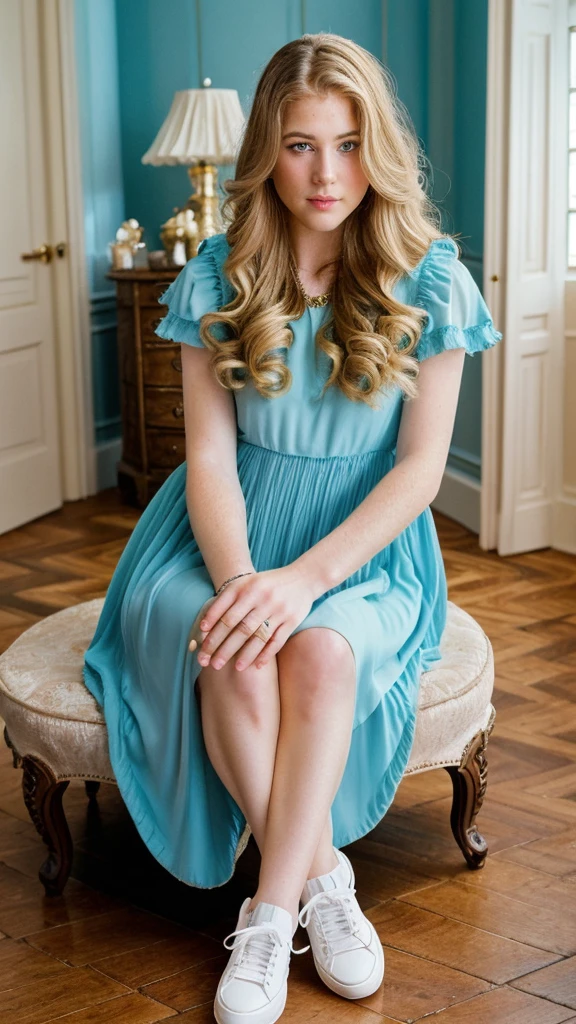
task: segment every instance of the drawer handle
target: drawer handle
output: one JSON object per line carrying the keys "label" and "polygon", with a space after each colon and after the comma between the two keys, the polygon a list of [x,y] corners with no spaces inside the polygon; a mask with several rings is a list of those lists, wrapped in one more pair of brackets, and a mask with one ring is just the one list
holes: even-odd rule
{"label": "drawer handle", "polygon": [[184,411],[183,402],[179,402],[177,406],[173,408],[173,414],[175,418],[180,418],[184,415]]}
{"label": "drawer handle", "polygon": [[178,452],[179,448],[177,444],[173,444],[172,447],[172,451],[174,452]]}
{"label": "drawer handle", "polygon": [[182,372],[182,363],[181,358],[178,358],[178,357],[171,360],[171,364],[174,369],[178,372]]}

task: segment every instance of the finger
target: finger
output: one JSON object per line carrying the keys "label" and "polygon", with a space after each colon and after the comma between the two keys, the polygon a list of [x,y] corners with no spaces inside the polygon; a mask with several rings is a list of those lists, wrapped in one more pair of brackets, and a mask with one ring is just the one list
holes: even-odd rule
{"label": "finger", "polygon": [[[259,612],[255,612],[254,609],[234,626],[228,621],[233,609],[224,614],[228,622],[216,624],[209,635],[204,639],[200,653],[205,654],[211,654],[213,663],[214,655],[223,655],[223,664],[253,635],[261,624],[262,620]],[[224,627],[218,631],[218,626]]]}
{"label": "finger", "polygon": [[189,644],[189,650],[192,652],[196,651],[197,648],[200,648],[206,635],[203,631],[199,631],[200,642],[199,643],[195,637],[191,637]]}
{"label": "finger", "polygon": [[[236,630],[227,640],[212,656],[210,660],[210,664],[213,668],[218,669],[222,668],[226,663],[233,659],[239,651],[244,652],[249,645],[256,646],[260,651],[265,642],[256,637],[252,637],[247,641],[244,635],[239,635]],[[257,652],[255,649],[253,658]]]}
{"label": "finger", "polygon": [[288,638],[291,634],[292,630],[288,623],[278,627],[278,628],[262,650],[255,662],[256,667],[259,668],[269,663],[272,657],[281,649]]}
{"label": "finger", "polygon": [[239,656],[233,665],[237,671],[242,671],[254,664],[257,665],[257,660],[267,646],[269,642],[262,639],[254,635],[250,640],[246,642],[239,652]]}
{"label": "finger", "polygon": [[265,640],[259,636],[255,635],[243,646],[239,653],[239,657],[235,663],[234,667],[240,672],[253,664],[258,668],[258,658],[262,655],[263,651],[268,649],[270,642],[277,634],[280,627],[277,627],[276,633],[272,633],[269,639]]}
{"label": "finger", "polygon": [[[216,596],[212,603],[207,610],[200,623],[200,628],[208,634],[212,628],[225,613],[235,605],[241,592],[234,584],[229,584],[220,594]],[[247,614],[254,600],[245,598],[244,601],[239,601],[240,611],[235,620],[227,619],[232,625]]]}
{"label": "finger", "polygon": [[[209,638],[204,642],[199,656],[211,653],[210,663],[214,668],[222,667],[228,660],[251,640],[262,624],[261,613],[252,613],[246,618],[239,622],[237,626],[229,632],[226,638],[215,648],[207,648]],[[256,637],[261,646],[267,640]]]}

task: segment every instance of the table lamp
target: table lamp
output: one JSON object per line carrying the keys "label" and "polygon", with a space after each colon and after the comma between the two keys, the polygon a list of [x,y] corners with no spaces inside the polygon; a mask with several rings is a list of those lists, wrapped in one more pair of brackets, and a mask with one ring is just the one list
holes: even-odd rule
{"label": "table lamp", "polygon": [[211,89],[211,79],[205,77],[202,88],[182,90],[175,93],[169,113],[152,144],[142,158],[142,163],[155,165],[189,165],[188,172],[194,190],[184,208],[192,209],[198,223],[197,243],[223,229],[217,194],[217,164],[234,164],[245,120],[237,91],[233,89]]}

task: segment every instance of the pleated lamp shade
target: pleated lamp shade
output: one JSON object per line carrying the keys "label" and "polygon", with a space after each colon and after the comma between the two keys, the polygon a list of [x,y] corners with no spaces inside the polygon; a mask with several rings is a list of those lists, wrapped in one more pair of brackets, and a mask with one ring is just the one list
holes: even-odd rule
{"label": "pleated lamp shade", "polygon": [[206,87],[198,89],[176,91],[169,113],[152,144],[142,158],[142,163],[156,165],[186,165],[200,160],[214,164],[229,164],[235,162],[241,134],[245,121],[237,91],[233,89],[214,89]]}

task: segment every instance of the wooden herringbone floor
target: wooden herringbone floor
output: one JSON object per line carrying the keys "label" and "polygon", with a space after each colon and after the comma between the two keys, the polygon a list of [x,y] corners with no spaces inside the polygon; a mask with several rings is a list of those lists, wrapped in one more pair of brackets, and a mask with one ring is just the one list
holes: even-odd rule
{"label": "wooden herringbone floor", "polygon": [[[346,848],[355,868],[359,900],[378,930],[386,951],[386,979],[376,995],[353,1004],[330,993],[317,978],[310,955],[292,957],[288,1001],[282,1021],[321,1024],[386,1024],[427,1019],[443,1024],[550,1024],[576,1020],[576,559],[550,549],[505,559],[478,550],[475,534],[436,514],[452,600],[473,614],[490,636],[496,654],[496,726],[489,745],[489,788],[479,822],[491,848],[485,869],[470,873],[454,842],[449,828],[450,781],[445,771],[432,772],[403,781],[392,809],[370,835]],[[147,1024],[177,1015],[189,1024],[211,1023],[214,989],[229,955],[220,942],[235,926],[239,904],[254,888],[258,863],[257,849],[250,842],[230,883],[214,890],[196,890],[178,883],[162,869],[143,846],[114,786],[101,786],[97,804],[89,804],[82,783],[70,783],[64,801],[75,843],[74,873],[61,897],[46,899],[36,875],[44,850],[27,815],[20,792],[20,778],[7,749],[0,753],[0,1018],[3,1024],[40,1024],[58,1019],[70,1024]],[[113,489],[88,501],[75,503],[0,538],[0,651],[36,620],[61,608],[102,594],[139,513],[121,505]]]}

